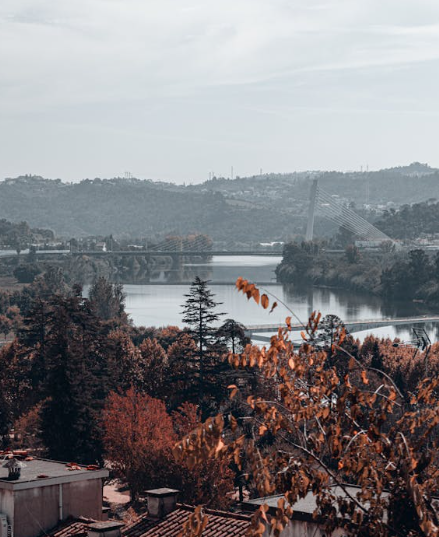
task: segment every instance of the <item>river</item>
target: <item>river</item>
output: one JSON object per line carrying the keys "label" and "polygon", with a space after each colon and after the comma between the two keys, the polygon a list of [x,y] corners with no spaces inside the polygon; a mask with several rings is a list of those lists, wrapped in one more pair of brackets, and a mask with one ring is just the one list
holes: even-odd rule
{"label": "river", "polygon": [[[224,318],[232,318],[246,325],[282,323],[289,312],[280,302],[284,302],[301,321],[306,321],[312,311],[317,310],[324,314],[335,314],[345,321],[392,318],[423,315],[433,313],[422,304],[408,303],[390,303],[373,296],[335,289],[319,288],[301,288],[276,284],[274,271],[281,258],[273,257],[243,256],[241,257],[214,257],[211,262],[187,265],[183,269],[184,273],[210,280],[210,287],[220,305],[216,311],[225,313]],[[190,283],[166,284],[166,279],[174,280],[169,274],[162,274],[157,276],[157,283],[149,285],[125,285],[127,311],[136,326],[151,326],[182,325],[181,307],[189,290]],[[279,299],[279,305],[272,314],[253,303],[235,289],[234,282],[240,276],[257,283],[270,295]],[[355,334],[362,340],[369,332],[381,337],[400,338],[403,342],[412,339],[411,327],[401,327],[387,326]],[[436,322],[424,325],[432,342],[439,338],[439,326]]]}

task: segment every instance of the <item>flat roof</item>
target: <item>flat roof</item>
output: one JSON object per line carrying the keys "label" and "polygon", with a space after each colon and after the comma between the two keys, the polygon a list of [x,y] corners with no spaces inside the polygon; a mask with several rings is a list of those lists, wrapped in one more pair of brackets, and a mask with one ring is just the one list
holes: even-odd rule
{"label": "flat roof", "polygon": [[8,469],[3,467],[3,464],[8,461],[8,457],[5,457],[0,460],[0,488],[4,488],[4,484],[13,485],[34,482],[32,483],[43,482],[50,479],[63,478],[67,478],[66,481],[77,480],[80,475],[83,478],[102,477],[102,471],[108,476],[108,470],[96,467],[88,467],[84,465],[79,465],[75,463],[67,463],[44,459],[36,458],[32,458],[32,460],[19,459],[23,466],[18,480],[8,480]]}

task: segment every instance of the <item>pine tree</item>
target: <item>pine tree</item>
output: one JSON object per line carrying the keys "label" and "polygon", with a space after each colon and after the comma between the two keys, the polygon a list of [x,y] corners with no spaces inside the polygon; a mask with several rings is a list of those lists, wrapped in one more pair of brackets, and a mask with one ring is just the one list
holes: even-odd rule
{"label": "pine tree", "polygon": [[106,369],[105,346],[99,319],[94,316],[89,301],[79,296],[65,298],[57,296],[53,299],[47,325],[45,351],[45,361],[48,373],[45,394],[46,398],[43,404],[41,413],[42,421],[42,438],[51,458],[63,460],[91,463],[101,459],[101,434],[99,422],[99,414],[108,391],[108,377]]}
{"label": "pine tree", "polygon": [[205,412],[209,405],[208,401],[213,399],[220,399],[223,392],[220,377],[225,365],[223,356],[226,351],[225,347],[219,343],[214,325],[224,314],[215,312],[215,308],[222,304],[214,301],[214,295],[208,287],[208,282],[201,279],[197,276],[191,286],[189,294],[185,295],[186,301],[183,307],[183,322],[189,326],[188,332],[196,342],[196,349],[192,350],[185,358],[187,363],[186,372],[192,376],[191,393],[187,393],[190,399],[196,398],[202,406]]}

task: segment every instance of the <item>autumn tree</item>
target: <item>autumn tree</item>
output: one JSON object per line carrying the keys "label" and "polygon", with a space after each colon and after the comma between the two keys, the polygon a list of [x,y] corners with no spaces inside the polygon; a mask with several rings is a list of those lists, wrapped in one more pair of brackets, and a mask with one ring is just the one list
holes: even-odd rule
{"label": "autumn tree", "polygon": [[[425,537],[439,535],[439,521],[434,499],[439,486],[439,467],[437,453],[439,438],[439,375],[422,379],[409,398],[404,396],[388,374],[364,363],[342,347],[346,334],[341,329],[332,343],[332,350],[345,353],[347,360],[347,372],[341,377],[335,365],[328,365],[329,353],[316,344],[321,315],[313,312],[302,333],[303,344],[296,346],[291,340],[291,316],[286,317],[285,326],[280,328],[267,347],[249,346],[240,354],[230,354],[229,359],[235,368],[256,367],[266,378],[277,379],[277,398],[269,400],[251,394],[247,399],[251,420],[251,434],[243,435],[235,417],[227,417],[220,414],[206,422],[176,445],[174,452],[176,456],[185,459],[189,456],[194,466],[210,458],[232,460],[238,465],[249,464],[251,477],[261,497],[280,492],[284,496],[278,503],[276,514],[270,518],[263,507],[256,512],[250,535],[256,536],[267,535],[279,536],[293,515],[294,504],[309,493],[314,493],[317,506],[314,516],[330,532],[339,526],[352,535],[385,537],[396,536]],[[269,307],[269,297],[261,295],[255,286],[240,278],[237,282],[238,289],[265,308]],[[268,434],[282,441],[282,448],[271,449],[262,441]],[[231,397],[238,396],[239,386],[230,386]],[[347,484],[357,486],[355,494]]]}
{"label": "autumn tree", "polygon": [[41,391],[35,390],[33,382],[34,374],[33,361],[17,340],[15,340],[0,349],[0,382],[1,396],[3,401],[2,410],[2,415],[8,417],[5,423],[10,427],[15,419],[30,409],[41,397]]}
{"label": "autumn tree", "polygon": [[170,346],[179,341],[183,336],[183,338],[187,335],[187,331],[183,331],[182,329],[177,326],[170,325],[160,329],[155,333],[153,337],[156,338],[159,343],[164,349],[167,352]]}
{"label": "autumn tree", "polygon": [[208,460],[196,470],[192,469],[186,461],[176,461],[172,449],[177,439],[195,429],[200,423],[200,413],[195,405],[185,403],[171,415],[167,413],[164,402],[141,393],[132,388],[124,394],[110,393],[103,415],[104,443],[106,458],[117,472],[129,485],[131,495],[134,499],[142,491],[151,488],[167,486],[181,490],[180,499],[188,503],[200,502],[217,507],[225,507],[229,504],[227,494],[233,490],[233,475],[224,461]]}
{"label": "autumn tree", "polygon": [[11,374],[11,366],[4,348],[0,350],[0,436],[2,440],[1,442],[2,448],[6,447],[9,442],[8,434],[12,424],[13,418],[14,403],[12,394],[10,372]]}
{"label": "autumn tree", "polygon": [[133,369],[133,383],[137,389],[141,392],[149,394],[155,397],[161,397],[165,395],[167,390],[165,386],[170,386],[167,382],[168,364],[168,358],[165,351],[156,339],[145,339],[138,348],[139,354]]}
{"label": "autumn tree", "polygon": [[123,396],[114,392],[109,395],[103,414],[104,441],[105,455],[113,467],[126,481],[133,499],[143,490],[163,486],[168,481],[170,468],[169,462],[172,458],[171,446],[176,437],[174,431],[171,417],[167,414],[165,405],[162,401],[153,398],[146,394],[140,394],[132,388]]}
{"label": "autumn tree", "polygon": [[36,405],[14,422],[14,448],[29,449],[34,453],[45,454],[45,447],[42,441],[41,426],[41,410],[42,402]]}
{"label": "autumn tree", "polygon": [[361,347],[360,355],[362,360],[365,360],[365,363],[369,363],[372,368],[382,370],[383,368],[383,357],[381,353],[379,341],[373,336],[368,336],[364,341]]}
{"label": "autumn tree", "polygon": [[[231,494],[234,489],[234,473],[226,460],[212,458],[205,461],[195,469],[191,466],[190,461],[179,461],[174,459],[175,470],[173,476],[177,478],[173,485],[182,492],[182,500],[193,505],[201,504],[219,509],[226,509],[230,507],[231,501]],[[201,413],[197,406],[186,402],[181,405],[172,415],[174,430],[178,439],[193,432],[201,423]]]}

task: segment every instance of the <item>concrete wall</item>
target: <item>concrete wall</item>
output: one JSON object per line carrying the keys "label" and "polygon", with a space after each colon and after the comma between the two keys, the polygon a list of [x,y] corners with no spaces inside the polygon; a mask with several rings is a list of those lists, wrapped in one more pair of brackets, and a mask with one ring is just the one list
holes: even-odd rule
{"label": "concrete wall", "polygon": [[15,507],[14,522],[13,527],[14,537],[35,537],[52,528],[58,524],[59,520],[58,512],[59,494],[59,485],[53,485],[51,486],[43,486],[21,490],[14,491]]}
{"label": "concrete wall", "polygon": [[[60,522],[60,499],[62,499],[62,520],[71,517],[77,517],[81,516],[88,517],[98,520],[102,519],[102,478],[97,478],[66,483],[41,486],[13,491],[13,516],[10,522],[13,526],[14,537],[36,537],[53,528]],[[6,492],[11,493],[12,498],[12,491],[0,490],[0,507],[2,503],[2,495]],[[4,505],[12,500],[5,497],[3,503]],[[7,513],[6,508],[0,511]],[[62,492],[60,497],[60,487]]]}
{"label": "concrete wall", "polygon": [[63,514],[64,518],[71,516],[76,517],[80,516],[89,517],[98,520],[102,520],[103,488],[103,483],[101,479],[91,479],[89,480],[79,481],[63,484]]}

